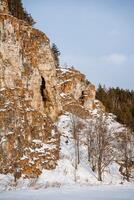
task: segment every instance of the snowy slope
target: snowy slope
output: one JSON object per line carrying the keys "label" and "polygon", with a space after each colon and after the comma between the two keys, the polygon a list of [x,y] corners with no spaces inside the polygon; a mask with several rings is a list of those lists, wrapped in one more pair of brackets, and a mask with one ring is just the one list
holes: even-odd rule
{"label": "snowy slope", "polygon": [[[103,176],[104,181],[101,184],[97,179],[97,175],[96,173],[92,171],[90,164],[88,161],[87,149],[86,140],[86,131],[80,133],[81,140],[80,141],[80,163],[77,168],[77,171],[75,168],[75,141],[72,134],[72,129],[71,114],[69,113],[65,113],[64,115],[60,116],[58,123],[57,122],[58,129],[61,135],[60,140],[60,158],[58,162],[58,164],[55,170],[47,171],[49,170],[43,170],[43,172],[36,183],[37,184],[48,186],[57,186],[74,184],[87,185],[91,185],[112,184],[120,184],[122,181],[122,177],[120,173],[119,172],[119,166],[118,164],[114,162],[107,167]],[[107,118],[109,129],[113,130],[118,127],[118,131],[122,128],[120,124],[116,122],[113,118],[113,116],[109,115],[108,120]],[[86,122],[81,119],[81,121],[83,121],[87,126],[88,121]]]}
{"label": "snowy slope", "polygon": [[[119,171],[119,166],[117,163],[113,162],[106,168],[103,174],[103,182],[99,182],[97,179],[97,173],[92,171],[90,164],[88,160],[87,148],[86,139],[86,129],[90,120],[85,121],[79,118],[80,121],[85,124],[85,129],[79,134],[80,140],[79,148],[80,154],[80,163],[75,170],[75,141],[72,132],[72,119],[71,121],[72,116],[70,113],[66,113],[60,116],[57,124],[58,130],[60,134],[60,158],[56,167],[56,169],[52,170],[43,170],[39,178],[33,179],[24,179],[22,178],[17,181],[17,183],[14,183],[14,178],[10,175],[0,175],[0,191],[8,190],[12,188],[24,188],[22,189],[31,188],[37,189],[41,188],[54,187],[58,187],[66,185],[100,185],[111,184],[118,185],[123,182],[124,184],[123,178]],[[107,120],[107,126],[109,127],[109,131],[115,129],[120,131],[123,128],[122,125],[116,122],[113,115],[108,115]],[[92,119],[95,120],[98,113],[95,109],[92,113]]]}

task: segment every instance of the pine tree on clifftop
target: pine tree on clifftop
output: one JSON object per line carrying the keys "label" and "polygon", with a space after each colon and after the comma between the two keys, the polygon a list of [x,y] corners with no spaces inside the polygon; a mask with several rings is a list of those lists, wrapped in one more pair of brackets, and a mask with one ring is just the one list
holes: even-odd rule
{"label": "pine tree on clifftop", "polygon": [[56,44],[53,43],[52,46],[52,48],[51,48],[55,62],[57,68],[58,68],[60,64],[59,61],[60,52],[56,45]]}
{"label": "pine tree on clifftop", "polygon": [[30,13],[29,15],[27,12],[23,7],[22,0],[8,0],[8,5],[10,14],[19,19],[26,21],[28,24],[33,25],[35,24],[35,22],[32,17]]}

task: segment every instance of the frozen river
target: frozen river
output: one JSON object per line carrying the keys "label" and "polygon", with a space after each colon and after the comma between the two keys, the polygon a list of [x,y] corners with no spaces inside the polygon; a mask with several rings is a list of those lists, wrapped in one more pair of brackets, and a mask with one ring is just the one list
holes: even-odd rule
{"label": "frozen river", "polygon": [[134,186],[100,186],[80,187],[74,187],[69,186],[71,187],[54,188],[35,190],[21,190],[2,192],[0,194],[0,200],[134,200]]}

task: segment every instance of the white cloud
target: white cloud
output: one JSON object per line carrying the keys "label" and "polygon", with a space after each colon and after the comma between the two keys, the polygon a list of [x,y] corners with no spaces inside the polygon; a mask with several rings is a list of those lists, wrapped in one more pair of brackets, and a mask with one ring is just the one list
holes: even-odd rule
{"label": "white cloud", "polygon": [[125,63],[127,60],[128,59],[126,55],[122,54],[115,53],[113,54],[105,55],[100,58],[100,61],[107,64],[121,65]]}

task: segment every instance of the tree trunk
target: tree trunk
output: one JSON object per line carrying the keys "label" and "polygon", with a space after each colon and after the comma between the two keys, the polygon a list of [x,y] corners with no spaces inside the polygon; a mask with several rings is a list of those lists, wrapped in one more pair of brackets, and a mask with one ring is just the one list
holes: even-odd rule
{"label": "tree trunk", "polygon": [[88,160],[90,163],[90,148],[89,139],[89,135],[87,133],[87,141],[88,153]]}
{"label": "tree trunk", "polygon": [[102,181],[102,171],[101,167],[102,161],[101,156],[99,156],[98,161],[98,181]]}
{"label": "tree trunk", "polygon": [[80,158],[79,145],[79,136],[77,132],[77,142],[76,140],[77,146],[77,164],[81,163],[80,162]]}

